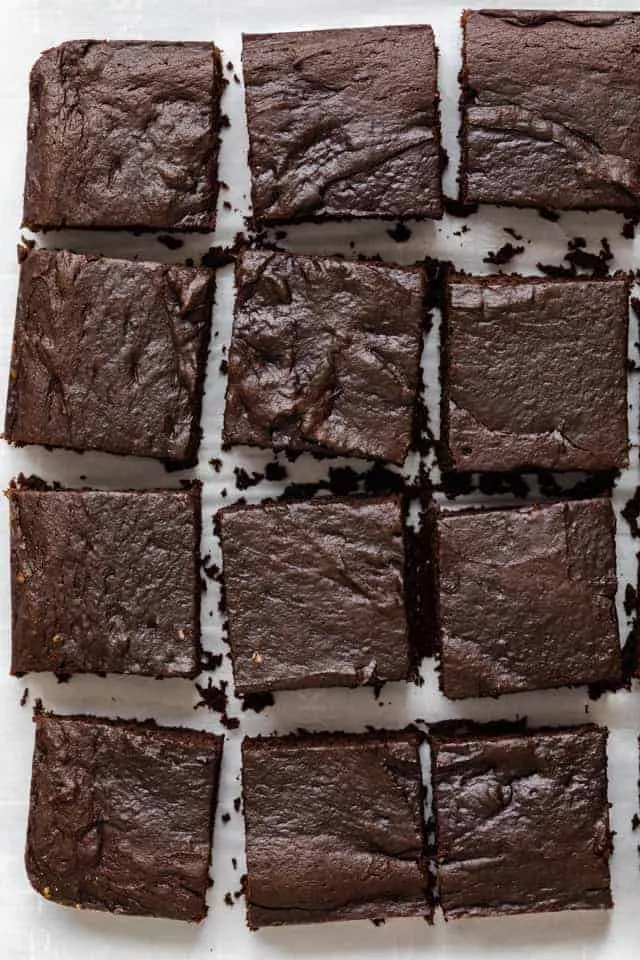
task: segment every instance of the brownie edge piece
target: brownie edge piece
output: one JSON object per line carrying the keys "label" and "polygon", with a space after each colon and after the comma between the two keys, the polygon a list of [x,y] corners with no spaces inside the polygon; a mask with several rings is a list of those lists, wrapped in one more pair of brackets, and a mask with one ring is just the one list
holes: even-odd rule
{"label": "brownie edge piece", "polygon": [[426,276],[422,269],[249,249],[236,262],[236,298],[223,429],[225,444],[377,459],[403,464],[412,440],[420,377],[420,360],[425,319]]}
{"label": "brownie edge piece", "polygon": [[31,71],[23,225],[33,229],[80,228],[189,230],[206,232],[214,229],[218,188],[217,173],[220,121],[220,99],[224,83],[219,51],[209,43],[121,42],[80,40],[64,43],[43,53]]}
{"label": "brownie edge piece", "polygon": [[611,908],[612,904],[609,867],[611,847],[607,793],[606,729],[590,725],[495,735],[476,727],[469,735],[447,736],[433,728],[431,736],[437,867],[440,902],[447,919],[579,909]]}
{"label": "brownie edge piece", "polygon": [[244,809],[247,851],[247,922],[251,929],[272,925],[355,919],[413,916],[433,917],[423,834],[423,795],[417,733],[377,733],[368,735],[314,735],[244,740],[242,744]]}
{"label": "brownie edge piece", "polygon": [[194,483],[188,489],[156,491],[113,491],[9,489],[11,557],[12,635],[11,673],[21,675],[30,671],[50,671],[65,675],[81,672],[138,674],[156,677],[193,677],[200,672],[200,553],[201,499],[200,484]]}
{"label": "brownie edge piece", "polygon": [[383,498],[319,498],[306,502],[297,501],[225,508],[216,517],[222,545],[224,584],[236,691],[242,694],[271,690],[321,686],[377,684],[391,680],[407,680],[410,668],[404,585],[405,560],[403,506],[400,496]]}
{"label": "brownie edge piece", "polygon": [[629,285],[626,279],[566,280],[454,276],[448,281],[442,340],[442,433],[449,468],[460,471],[503,471],[529,469],[609,471],[627,466],[628,459],[627,410],[627,338],[629,307]]}
{"label": "brownie edge piece", "polygon": [[195,730],[161,727],[150,721],[143,723],[37,713],[26,851],[26,868],[32,886],[47,899],[66,905],[126,914],[152,916],[198,922],[207,914],[206,895],[209,884],[209,867],[223,738]]}
{"label": "brownie edge piece", "polygon": [[497,10],[464,11],[463,16],[462,123],[461,146],[461,190],[463,201],[565,209],[612,209],[635,212],[640,206],[640,176],[637,160],[640,150],[640,131],[636,121],[640,106],[640,18],[637,13],[594,11],[589,12]]}
{"label": "brownie edge piece", "polygon": [[513,509],[440,512],[437,518],[437,615],[441,664],[440,681],[443,692],[448,698],[491,696],[552,687],[578,685],[618,679],[622,671],[620,643],[615,603],[616,591],[615,520],[610,499],[598,499]]}
{"label": "brownie edge piece", "polygon": [[393,218],[440,218],[442,214],[440,138],[437,81],[437,55],[432,28],[427,25],[406,25],[243,36],[243,60],[254,217],[261,224],[306,220],[351,219],[360,217]]}
{"label": "brownie edge piece", "polygon": [[5,424],[5,438],[14,445],[34,444],[151,457],[186,466],[195,464],[201,435],[200,416],[211,328],[215,275],[213,271],[176,265],[87,256],[38,249],[31,252],[21,266]]}

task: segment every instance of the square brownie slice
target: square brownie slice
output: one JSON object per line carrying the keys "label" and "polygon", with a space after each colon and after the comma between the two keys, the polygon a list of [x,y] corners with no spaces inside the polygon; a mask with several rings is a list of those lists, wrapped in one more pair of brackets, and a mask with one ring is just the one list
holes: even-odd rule
{"label": "square brownie slice", "polygon": [[425,310],[426,278],[422,269],[255,250],[244,251],[236,265],[237,290],[223,431],[226,445],[240,444],[293,451],[307,451],[384,460],[402,464],[411,445],[420,377],[420,361]]}
{"label": "square brownie slice", "polygon": [[410,732],[390,733],[380,732],[368,735],[305,735],[242,741],[244,814],[246,827],[247,876],[247,921],[251,930],[270,925],[387,917],[424,916],[431,920],[432,910],[423,834],[423,790],[419,757],[419,735]]}
{"label": "square brownie slice", "polygon": [[553,470],[606,470],[627,466],[627,345],[629,284],[626,279],[564,280],[453,276],[447,285],[442,354],[442,435],[451,468],[464,471],[504,471],[537,468]]}
{"label": "square brownie slice", "polygon": [[439,897],[446,919],[578,909],[610,908],[612,904],[609,868],[611,849],[607,795],[606,729],[591,725],[497,734],[478,728],[452,737],[434,728],[431,735],[433,788]]}
{"label": "square brownie slice", "polygon": [[11,673],[18,675],[31,671],[53,671],[59,674],[90,672],[139,674],[156,677],[193,677],[200,672],[200,554],[201,498],[199,483],[187,489],[156,491],[107,491],[24,489],[9,489],[11,553],[12,638]]}
{"label": "square brownie slice", "polygon": [[640,106],[640,16],[630,12],[483,10],[464,12],[462,19],[464,34],[462,79],[461,191],[464,201],[568,209],[615,209],[635,212],[640,206],[640,172],[637,161],[640,150],[640,130],[636,121]]}
{"label": "square brownie slice", "polygon": [[43,713],[37,714],[26,851],[26,869],[32,886],[47,899],[65,905],[124,914],[154,916],[199,923],[207,914],[206,895],[209,884],[209,867],[223,738],[192,729],[159,727],[152,721],[141,723]]}
{"label": "square brownie slice", "polygon": [[437,56],[432,27],[408,25],[243,36],[243,60],[254,217],[259,224],[322,219],[442,217],[440,141],[437,80]]}
{"label": "square brownie slice", "polygon": [[616,592],[615,521],[611,503],[607,498],[512,509],[458,511],[438,514],[436,533],[436,565],[438,573],[437,612],[441,666],[440,681],[443,692],[449,698],[477,697],[618,679],[621,673],[621,655],[615,601]]}
{"label": "square brownie slice", "polygon": [[30,253],[21,267],[5,425],[5,439],[16,445],[32,444],[153,457],[187,466],[196,463],[200,436],[200,414],[211,327],[215,274],[210,270],[157,263],[101,258],[38,249]]}
{"label": "square brownie slice", "polygon": [[404,587],[404,536],[403,509],[400,496],[370,499],[338,499],[322,497],[306,502],[297,501],[225,508],[217,516],[223,555],[225,595],[236,692],[243,694],[278,689],[371,684],[407,679],[410,667]]}
{"label": "square brownie slice", "polygon": [[44,52],[31,71],[23,224],[33,229],[73,228],[148,229],[209,231],[214,229],[218,188],[217,171],[220,122],[220,99],[224,84],[219,51],[211,43],[107,42],[77,39]]}

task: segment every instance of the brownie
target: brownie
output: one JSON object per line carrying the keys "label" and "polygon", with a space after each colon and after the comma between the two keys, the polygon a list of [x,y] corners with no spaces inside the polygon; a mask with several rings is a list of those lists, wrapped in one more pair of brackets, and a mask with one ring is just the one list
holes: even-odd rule
{"label": "brownie", "polygon": [[141,723],[41,713],[37,716],[26,851],[26,868],[32,886],[47,899],[70,906],[127,914],[156,916],[188,921],[201,921],[208,911],[205,900],[209,882],[209,867],[223,738],[191,729],[158,727],[151,721]]}
{"label": "brownie", "polygon": [[226,606],[236,692],[243,694],[278,689],[341,685],[352,686],[407,679],[410,665],[404,594],[404,545],[403,508],[399,496],[367,499],[343,499],[322,497],[306,502],[297,501],[225,508],[217,514],[223,555]]}
{"label": "brownie", "polygon": [[237,289],[224,423],[224,439],[227,445],[241,444],[292,451],[306,451],[385,460],[402,464],[410,447],[419,385],[426,276],[420,268],[401,268],[382,264],[250,250],[243,253],[236,266]]}
{"label": "brownie", "polygon": [[129,228],[208,231],[215,227],[221,92],[224,85],[219,52],[211,43],[110,42],[77,39],[44,52],[31,71],[23,224],[33,229],[64,228]]}
{"label": "brownie", "polygon": [[628,284],[627,279],[565,280],[453,276],[447,286],[442,362],[442,436],[447,450],[448,466],[461,471],[501,471],[537,468],[556,470],[600,470],[620,468],[627,465],[627,374]]}
{"label": "brownie", "polygon": [[215,278],[213,271],[165,264],[84,256],[40,249],[31,252],[21,267],[5,426],[5,438],[15,445],[32,444],[153,457],[186,465],[195,462],[200,439],[200,414],[210,334]]}
{"label": "brownie", "polygon": [[632,212],[640,207],[640,173],[636,164],[640,149],[640,129],[637,122],[640,102],[640,17],[634,13],[497,10],[466,11],[462,18],[464,32],[462,81],[461,188],[463,201],[567,209],[609,208]]}
{"label": "brownie", "polygon": [[423,791],[418,749],[420,736],[410,732],[378,733],[367,735],[306,735],[243,740],[243,804],[246,829],[247,879],[247,922],[251,929],[278,924],[421,915],[431,919],[432,909],[423,839]]}
{"label": "brownie", "polygon": [[11,552],[12,644],[11,673],[21,675],[29,671],[124,673],[161,677],[193,677],[200,672],[200,485],[195,483],[186,489],[157,491],[101,491],[9,489]]}
{"label": "brownie", "polygon": [[432,776],[436,830],[436,851],[440,902],[447,919],[577,909],[610,908],[612,903],[608,860],[611,852],[607,795],[606,729],[590,725],[498,735],[478,729],[454,736],[432,732]]}
{"label": "brownie", "polygon": [[442,214],[440,138],[437,81],[437,53],[431,26],[391,26],[243,36],[243,60],[254,217],[259,224],[311,220],[362,218],[440,218]]}
{"label": "brownie", "polygon": [[456,511],[437,515],[436,564],[438,573],[437,614],[441,663],[440,684],[445,695],[452,698],[487,696],[615,679],[621,675],[621,654],[615,603],[616,591],[615,521],[610,499],[597,499],[512,509]]}

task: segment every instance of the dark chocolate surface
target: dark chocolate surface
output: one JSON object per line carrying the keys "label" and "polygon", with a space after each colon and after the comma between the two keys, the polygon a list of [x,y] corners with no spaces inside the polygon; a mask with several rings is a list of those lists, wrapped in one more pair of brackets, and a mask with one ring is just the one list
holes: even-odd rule
{"label": "dark chocolate surface", "polygon": [[419,736],[403,732],[386,734],[245,739],[243,743],[243,791],[247,841],[247,886],[248,924],[253,929],[267,925],[400,916],[431,915],[422,826],[423,791],[418,753]]}
{"label": "dark chocolate surface", "polygon": [[118,492],[10,490],[12,625],[12,674],[22,674],[29,671],[134,673],[159,677],[193,677],[200,671],[200,487],[196,485],[186,490]]}
{"label": "dark chocolate surface", "polygon": [[255,507],[231,507],[218,513],[223,554],[226,606],[236,691],[241,694],[285,688],[371,684],[408,678],[409,654],[404,593],[403,507],[399,497],[342,500],[321,497],[309,502],[278,503]]}
{"label": "dark chocolate surface", "polygon": [[357,456],[402,463],[410,447],[418,389],[426,281],[422,269],[252,250],[241,255],[236,270],[237,292],[224,423],[224,436],[226,443]]}
{"label": "dark chocolate surface", "polygon": [[465,471],[498,471],[538,468],[554,470],[603,470],[627,465],[627,374],[628,282],[622,279],[576,280],[453,277],[448,286],[443,342],[443,436],[452,468]]}
{"label": "dark chocolate surface", "polygon": [[198,922],[205,917],[210,855],[223,738],[194,730],[158,727],[151,723],[111,722],[90,717],[63,717],[42,713],[37,716],[26,855],[26,867],[32,886],[48,899],[67,905],[120,913],[155,916]]}
{"label": "dark chocolate surface", "polygon": [[637,120],[640,103],[640,17],[634,13],[488,10],[464,12],[462,169],[461,184],[463,201],[570,209],[612,208],[631,212],[640,206],[640,130]]}
{"label": "dark chocolate surface", "polygon": [[314,219],[344,219],[360,217],[438,217],[442,216],[440,139],[439,134],[436,51],[430,26],[396,26],[243,36],[243,58],[254,214],[259,224]]}
{"label": "dark chocolate surface", "polygon": [[219,51],[209,43],[105,42],[81,40],[64,43],[42,54],[31,71],[23,224],[33,229],[71,227],[94,228],[137,228],[209,231],[215,227],[219,117],[219,105],[223,84]]}
{"label": "dark chocolate surface", "polygon": [[619,677],[621,669],[620,644],[615,604],[616,587],[615,524],[610,500],[600,499],[515,509],[460,511],[440,514],[437,521],[438,615],[442,690],[450,698],[488,696],[567,685],[587,684]]}
{"label": "dark chocolate surface", "polygon": [[6,440],[15,444],[36,444],[137,455],[188,463],[196,458],[200,437],[200,411],[211,324],[211,313],[215,279],[212,271],[165,264],[81,256],[66,252],[35,250],[26,258],[21,268],[5,427]]}
{"label": "dark chocolate surface", "polygon": [[439,738],[436,733],[432,742],[432,771],[436,824],[437,865],[440,900],[446,919],[577,909],[608,908],[612,906],[608,860],[611,850],[607,796],[606,730],[590,725],[569,728],[495,736],[480,732],[466,736]]}

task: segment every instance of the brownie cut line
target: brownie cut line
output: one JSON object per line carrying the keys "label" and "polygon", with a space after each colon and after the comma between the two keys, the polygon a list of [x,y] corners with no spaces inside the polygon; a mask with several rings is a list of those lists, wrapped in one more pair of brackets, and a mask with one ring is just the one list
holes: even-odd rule
{"label": "brownie cut line", "polygon": [[436,520],[437,616],[439,639],[441,689],[448,698],[490,696],[618,679],[621,674],[621,653],[615,601],[616,591],[615,522],[611,501],[605,498],[512,509],[439,512]]}
{"label": "brownie cut line", "polygon": [[236,263],[237,292],[229,364],[223,435],[226,445],[247,445],[295,452],[307,450],[321,454],[353,456],[402,464],[411,445],[420,379],[420,361],[425,313],[426,277],[422,269],[248,249]]}
{"label": "brownie cut line", "polygon": [[117,491],[9,489],[11,557],[12,639],[11,672],[18,676],[30,671],[50,671],[64,675],[89,672],[137,674],[155,677],[193,677],[200,672],[200,549],[201,503],[200,485],[195,483],[185,490]]}
{"label": "brownie cut line", "polygon": [[43,52],[31,71],[23,225],[36,229],[81,228],[209,231],[215,228],[221,96],[224,84],[219,50],[211,43],[114,42],[78,39]]}
{"label": "brownie cut line", "polygon": [[463,33],[461,160],[461,193],[463,201],[558,209],[613,209],[631,213],[640,209],[640,133],[636,120],[640,105],[640,18],[637,13],[594,11],[587,12],[506,10],[467,10],[462,15]]}
{"label": "brownie cut line", "polygon": [[530,913],[576,909],[604,909],[612,907],[609,866],[611,850],[607,790],[606,729],[590,725],[496,735],[481,728],[453,737],[431,729],[432,777],[436,831],[436,860],[440,902],[446,919]]}
{"label": "brownie cut line", "polygon": [[226,607],[236,692],[243,694],[280,689],[341,685],[352,686],[407,679],[411,667],[405,606],[404,573],[405,560],[403,506],[400,496],[381,498],[318,498],[305,502],[297,501],[225,508],[216,515],[222,546]]}
{"label": "brownie cut line", "polygon": [[442,216],[440,136],[437,79],[437,51],[430,25],[406,25],[274,34],[244,34],[242,54],[249,139],[253,210],[256,221],[262,225],[293,221],[362,218],[438,218]]}
{"label": "brownie cut line", "polygon": [[447,284],[441,367],[442,389],[442,434],[448,466],[456,471],[483,472],[531,469],[599,471],[624,468],[628,461],[627,408],[627,340],[629,305],[629,285],[627,279],[557,280],[538,278],[452,276]]}
{"label": "brownie cut line", "polygon": [[151,457],[185,466],[195,464],[201,435],[200,420],[216,275],[210,270],[149,262],[112,259],[38,249],[31,252],[21,266],[5,423],[5,438],[14,445],[32,444]]}
{"label": "brownie cut line", "polygon": [[432,906],[424,848],[423,823],[423,793],[419,757],[419,735],[408,732],[391,733],[379,732],[368,735],[321,735],[243,740],[243,803],[247,842],[247,921],[251,930],[270,925],[388,917],[423,916],[431,920]]}
{"label": "brownie cut line", "polygon": [[158,726],[152,721],[142,723],[40,713],[35,717],[36,729],[26,850],[26,868],[32,886],[47,899],[65,905],[111,912],[197,922],[205,918],[210,858],[223,738],[196,730]]}

